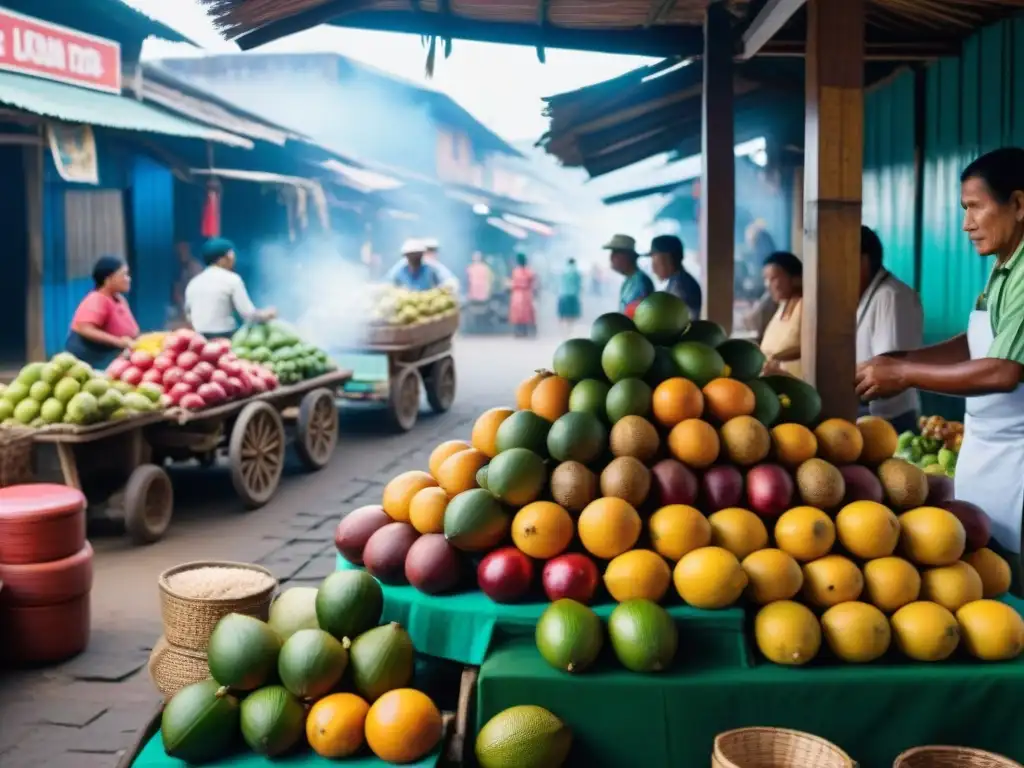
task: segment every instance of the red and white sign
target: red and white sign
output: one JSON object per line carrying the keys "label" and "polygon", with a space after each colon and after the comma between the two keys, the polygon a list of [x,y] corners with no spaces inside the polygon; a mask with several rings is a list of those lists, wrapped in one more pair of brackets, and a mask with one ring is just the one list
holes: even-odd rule
{"label": "red and white sign", "polygon": [[121,94],[121,74],[120,45],[115,42],[26,16],[0,8],[0,69],[58,81],[86,88],[113,93]]}

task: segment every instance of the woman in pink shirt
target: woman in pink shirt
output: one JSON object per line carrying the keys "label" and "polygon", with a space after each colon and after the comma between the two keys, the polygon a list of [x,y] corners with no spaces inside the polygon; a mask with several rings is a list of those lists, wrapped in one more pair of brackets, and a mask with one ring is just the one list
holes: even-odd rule
{"label": "woman in pink shirt", "polygon": [[124,296],[131,288],[131,279],[127,265],[121,260],[112,256],[102,256],[94,266],[92,275],[96,287],[80,303],[73,317],[65,349],[94,368],[102,369],[115,359],[122,350],[129,349],[139,334],[139,327]]}

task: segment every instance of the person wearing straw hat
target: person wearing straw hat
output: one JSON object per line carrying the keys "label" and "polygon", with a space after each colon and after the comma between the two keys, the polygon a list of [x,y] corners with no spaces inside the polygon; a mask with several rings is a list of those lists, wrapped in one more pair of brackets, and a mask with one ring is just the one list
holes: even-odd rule
{"label": "person wearing straw hat", "polygon": [[613,270],[623,276],[624,280],[620,290],[619,311],[632,318],[637,305],[654,291],[654,285],[650,277],[639,268],[637,263],[639,256],[636,250],[636,242],[633,237],[622,234],[615,234],[602,248],[610,252],[610,265]]}
{"label": "person wearing straw hat", "polygon": [[442,284],[442,280],[437,270],[431,265],[424,263],[425,246],[421,240],[409,239],[403,243],[402,252],[405,262],[399,264],[390,279],[395,286],[417,292],[425,291],[438,287]]}
{"label": "person wearing straw hat", "polygon": [[425,250],[424,253],[424,262],[436,270],[442,282],[443,286],[448,288],[454,293],[459,293],[460,289],[460,282],[458,278],[448,267],[441,262],[439,254],[439,241],[435,238],[425,238],[423,241]]}

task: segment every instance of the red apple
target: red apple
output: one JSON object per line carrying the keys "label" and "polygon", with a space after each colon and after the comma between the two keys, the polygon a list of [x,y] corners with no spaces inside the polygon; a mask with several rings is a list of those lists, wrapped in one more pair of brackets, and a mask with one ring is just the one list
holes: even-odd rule
{"label": "red apple", "polygon": [[179,406],[188,410],[200,410],[206,407],[206,404],[202,397],[195,393],[188,393],[179,400]]}
{"label": "red apple", "polygon": [[187,350],[189,345],[189,337],[180,332],[176,332],[168,335],[164,341],[163,348],[171,357],[175,357],[179,354]]}
{"label": "red apple", "polygon": [[966,531],[966,544],[968,552],[988,546],[991,536],[991,521],[986,512],[975,504],[960,500],[952,500],[938,506],[955,515],[960,521]]}
{"label": "red apple", "polygon": [[151,368],[144,373],[142,379],[143,382],[148,382],[156,384],[161,384],[163,380],[163,373],[155,368]]}
{"label": "red apple", "polygon": [[217,405],[227,400],[227,395],[223,387],[216,383],[212,382],[208,382],[201,385],[197,390],[197,394],[209,405]]}
{"label": "red apple", "polygon": [[241,376],[229,378],[229,382],[235,387],[238,397],[247,397],[252,394],[253,391],[252,386],[248,378],[243,373]]}
{"label": "red apple", "polygon": [[120,379],[122,381],[133,386],[137,386],[143,380],[143,372],[138,368],[134,366],[131,366],[121,374]]}
{"label": "red apple", "polygon": [[250,386],[251,394],[262,394],[269,391],[267,385],[261,377],[249,374],[247,374],[248,382]]}
{"label": "red apple", "polygon": [[482,591],[495,602],[504,603],[515,602],[525,596],[532,584],[534,567],[531,559],[514,547],[506,547],[490,553],[481,560],[477,570],[477,580]]}
{"label": "red apple", "polygon": [[224,353],[222,346],[217,341],[206,343],[199,352],[200,359],[212,365],[216,365]]}
{"label": "red apple", "polygon": [[163,377],[162,382],[165,388],[169,389],[183,380],[185,373],[181,368],[173,367],[165,371]]}
{"label": "red apple", "polygon": [[192,368],[192,372],[199,376],[204,382],[210,380],[215,369],[213,365],[204,361],[200,361]]}
{"label": "red apple", "polygon": [[701,480],[702,511],[710,514],[719,510],[740,505],[743,497],[743,478],[738,469],[730,465],[722,465],[709,468],[704,474]]}
{"label": "red apple", "polygon": [[556,557],[546,563],[542,572],[542,582],[545,593],[552,602],[565,597],[587,605],[593,598],[600,581],[598,569],[593,560],[582,554],[571,553]]}
{"label": "red apple", "polygon": [[194,352],[190,351],[186,351],[179,354],[175,361],[177,366],[185,370],[192,370],[199,362],[199,356]]}
{"label": "red apple", "polygon": [[220,385],[224,390],[229,400],[232,400],[238,397],[240,393],[240,385],[237,379],[229,377],[222,381],[216,381],[212,382]]}
{"label": "red apple", "polygon": [[189,339],[188,350],[196,353],[200,353],[208,341],[201,335],[196,333]]}
{"label": "red apple", "polygon": [[218,364],[218,368],[223,371],[228,375],[234,377],[239,377],[243,372],[243,368],[240,362],[236,359],[225,356],[221,358]]}
{"label": "red apple", "polygon": [[166,354],[160,354],[154,358],[153,364],[153,368],[159,371],[166,371],[176,366],[173,356]]}
{"label": "red apple", "polygon": [[218,368],[213,370],[210,376],[210,381],[221,383],[225,381],[229,378],[228,374],[220,369]]}
{"label": "red apple", "polygon": [[131,365],[143,371],[145,371],[152,367],[154,360],[154,356],[144,350],[137,350],[131,353],[130,359]]}
{"label": "red apple", "polygon": [[111,378],[120,379],[125,371],[132,367],[130,361],[125,357],[118,357],[109,365],[106,372]]}
{"label": "red apple", "polygon": [[748,473],[746,479],[746,495],[750,509],[765,518],[775,518],[790,508],[795,490],[793,479],[785,468],[772,464],[764,464],[752,468]]}
{"label": "red apple", "polygon": [[651,471],[652,481],[652,490],[659,506],[678,504],[693,505],[697,499],[699,488],[697,479],[693,472],[680,462],[673,459],[664,459],[653,466]]}
{"label": "red apple", "polygon": [[179,382],[170,388],[167,393],[175,405],[180,404],[181,399],[188,394],[192,394],[194,390],[187,383]]}

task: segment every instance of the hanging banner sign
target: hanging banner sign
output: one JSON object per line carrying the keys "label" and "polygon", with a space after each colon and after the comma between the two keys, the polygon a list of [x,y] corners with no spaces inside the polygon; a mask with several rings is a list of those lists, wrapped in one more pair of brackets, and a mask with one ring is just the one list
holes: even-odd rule
{"label": "hanging banner sign", "polygon": [[0,69],[58,81],[90,89],[121,94],[121,65],[120,46],[117,42],[86,34],[66,27],[35,19],[0,8]]}
{"label": "hanging banner sign", "polygon": [[49,123],[46,128],[54,164],[61,178],[71,183],[98,185],[99,181],[98,156],[94,134],[91,125],[70,125]]}

